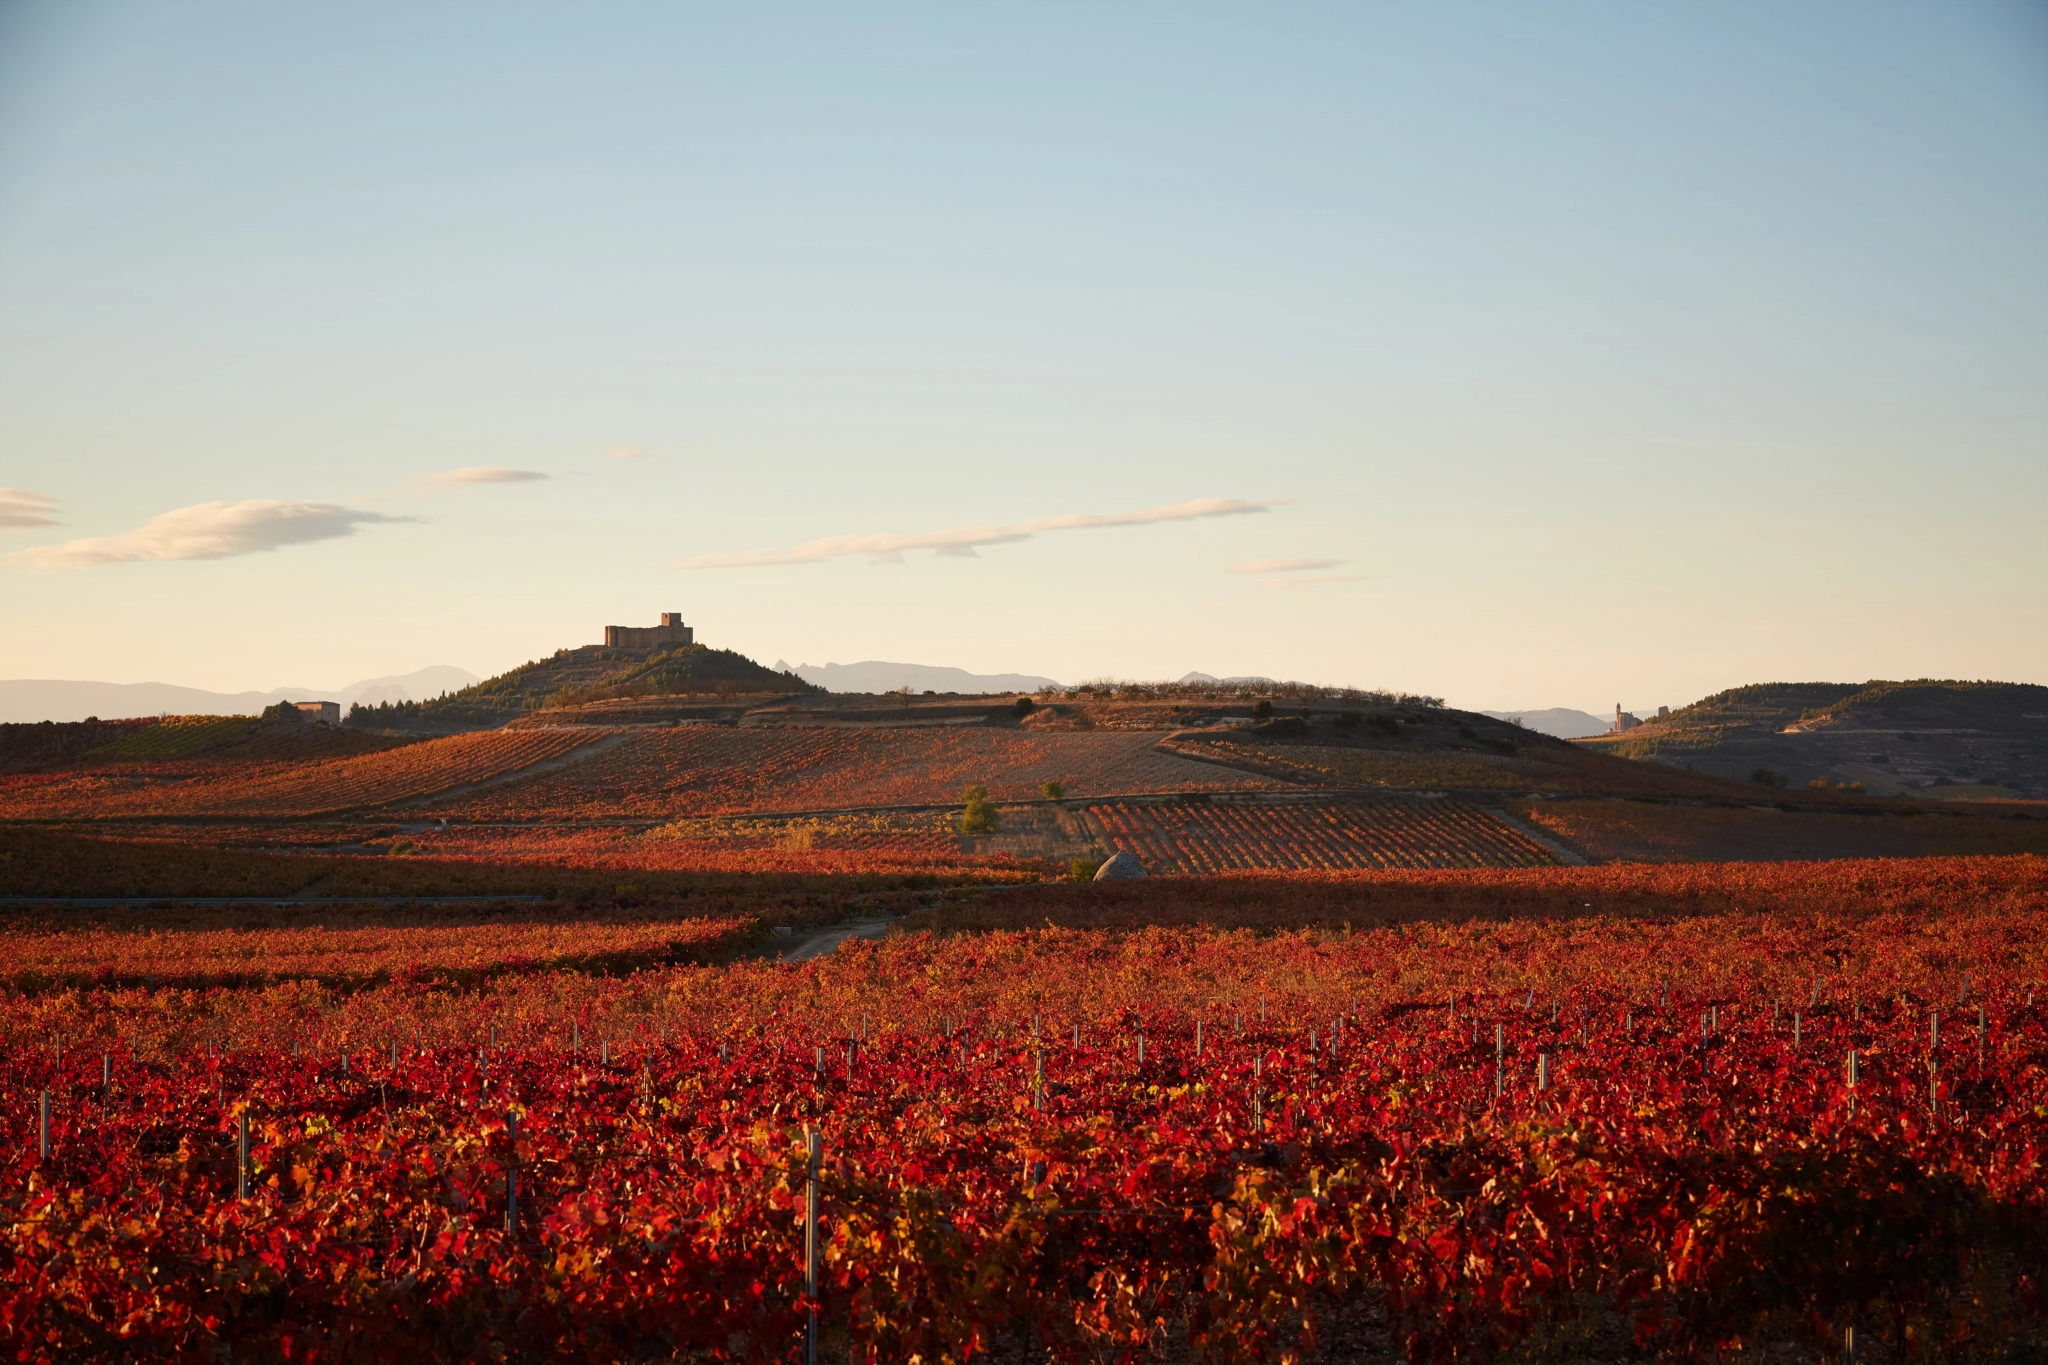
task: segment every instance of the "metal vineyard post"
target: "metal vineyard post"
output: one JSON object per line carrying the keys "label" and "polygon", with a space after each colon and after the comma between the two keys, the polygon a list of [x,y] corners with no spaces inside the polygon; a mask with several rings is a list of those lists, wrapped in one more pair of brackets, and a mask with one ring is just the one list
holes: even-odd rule
{"label": "metal vineyard post", "polygon": [[821,1141],[819,1131],[807,1127],[808,1157],[805,1215],[805,1295],[810,1302],[806,1331],[806,1365],[817,1365],[817,1319],[816,1300],[818,1292],[818,1220]]}
{"label": "metal vineyard post", "polygon": [[50,1143],[50,1093],[48,1089],[41,1090],[39,1109],[39,1162],[45,1162],[49,1159]]}
{"label": "metal vineyard post", "polygon": [[236,1196],[238,1200],[246,1200],[248,1196],[249,1158],[249,1137],[248,1114],[246,1106],[237,1114],[237,1187]]}
{"label": "metal vineyard post", "polygon": [[518,1117],[516,1113],[507,1113],[507,1130],[509,1150],[507,1163],[505,1231],[508,1237],[516,1238],[518,1226],[518,1160],[517,1153],[518,1131]]}

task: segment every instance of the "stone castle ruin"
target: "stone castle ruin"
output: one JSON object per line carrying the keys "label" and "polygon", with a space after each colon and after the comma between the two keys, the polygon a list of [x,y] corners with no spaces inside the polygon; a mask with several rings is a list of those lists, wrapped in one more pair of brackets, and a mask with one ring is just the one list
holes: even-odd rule
{"label": "stone castle ruin", "polygon": [[680,613],[663,612],[658,626],[650,627],[606,626],[604,643],[606,647],[639,650],[691,645],[695,642],[693,630],[683,623]]}

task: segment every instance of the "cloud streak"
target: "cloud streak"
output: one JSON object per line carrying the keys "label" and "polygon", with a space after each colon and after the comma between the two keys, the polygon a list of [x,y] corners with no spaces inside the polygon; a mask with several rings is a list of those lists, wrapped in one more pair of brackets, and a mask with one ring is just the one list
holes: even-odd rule
{"label": "cloud streak", "polygon": [[0,488],[0,529],[24,529],[59,525],[54,513],[58,505],[54,498],[27,490],[12,488]]}
{"label": "cloud streak", "polygon": [[828,537],[786,549],[769,549],[696,557],[677,566],[690,570],[806,564],[865,554],[880,563],[899,563],[906,551],[930,550],[947,557],[976,557],[980,547],[1023,541],[1047,532],[1108,528],[1261,513],[1292,499],[1259,502],[1234,499],[1205,498],[1168,506],[1118,514],[1073,514],[1002,525],[971,527],[924,533],[887,533]]}
{"label": "cloud streak", "polygon": [[651,458],[650,452],[637,447],[614,446],[607,448],[605,453],[610,459],[623,461],[632,460],[638,460]]}
{"label": "cloud streak", "polygon": [[543,480],[549,477],[542,472],[501,467],[464,467],[420,477],[419,482],[435,485],[450,486],[523,483]]}
{"label": "cloud streak", "polygon": [[1258,586],[1269,589],[1285,589],[1339,582],[1372,581],[1380,576],[1374,575],[1348,574],[1339,575],[1327,574],[1305,574],[1297,576],[1281,576],[1262,579]]}
{"label": "cloud streak", "polygon": [[1246,561],[1230,566],[1229,573],[1257,575],[1264,574],[1310,572],[1337,567],[1346,561],[1330,558],[1272,558]]}
{"label": "cloud streak", "polygon": [[209,502],[178,509],[153,517],[136,530],[115,536],[82,539],[12,552],[9,561],[37,568],[63,568],[123,562],[215,559],[276,550],[280,547],[351,536],[360,525],[410,520],[328,503],[257,499],[238,502]]}

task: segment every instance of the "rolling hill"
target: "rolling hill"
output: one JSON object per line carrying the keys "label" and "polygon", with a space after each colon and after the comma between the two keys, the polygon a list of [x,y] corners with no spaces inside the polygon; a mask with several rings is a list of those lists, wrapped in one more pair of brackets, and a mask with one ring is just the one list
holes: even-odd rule
{"label": "rolling hill", "polygon": [[2048,687],[2029,684],[1924,680],[1902,682],[1761,684],[1719,693],[1624,733],[1577,741],[1586,750],[1724,777],[1765,779],[1794,786],[1862,784],[1871,794],[1950,799],[2048,799]]}
{"label": "rolling hill", "polygon": [[441,732],[498,727],[537,711],[660,696],[761,697],[817,693],[820,689],[796,675],[771,669],[733,651],[695,644],[644,649],[594,645],[562,650],[441,697],[423,702],[401,702],[351,708],[347,724],[357,728]]}

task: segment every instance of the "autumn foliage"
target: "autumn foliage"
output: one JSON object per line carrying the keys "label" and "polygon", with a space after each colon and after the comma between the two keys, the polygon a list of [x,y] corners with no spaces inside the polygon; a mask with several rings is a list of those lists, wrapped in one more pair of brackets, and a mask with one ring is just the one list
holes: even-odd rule
{"label": "autumn foliage", "polygon": [[[1832,1354],[1851,1325],[1867,1353],[1966,1359],[2043,1343],[2043,1144],[2048,1135],[2048,951],[2037,859],[1839,883],[1832,906],[1775,868],[1681,914],[1626,908],[1653,887],[1612,878],[1606,905],[1571,916],[1468,917],[1265,933],[1196,927],[903,934],[810,963],[501,975],[458,990],[409,983],[43,992],[0,1000],[1,1341],[23,1357],[787,1359],[813,1306],[834,1360],[968,1360],[1019,1347],[1089,1361],[1176,1343],[1202,1360],[1303,1360],[1316,1344],[1419,1360],[1481,1358],[1521,1342],[1590,1333],[1614,1352]],[[801,1294],[802,1132],[823,1131],[824,1288],[814,1305]],[[1610,870],[1406,875],[1409,892],[1464,879],[1546,896]],[[236,1125],[250,1120],[250,1198],[236,1199]],[[51,1156],[39,1161],[39,1101],[52,1095]]]}

